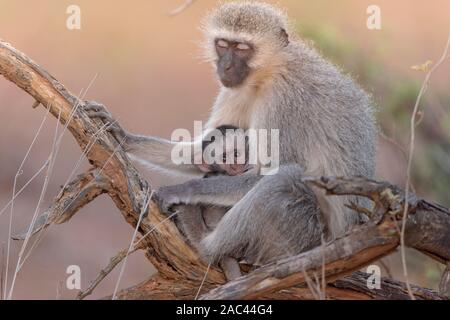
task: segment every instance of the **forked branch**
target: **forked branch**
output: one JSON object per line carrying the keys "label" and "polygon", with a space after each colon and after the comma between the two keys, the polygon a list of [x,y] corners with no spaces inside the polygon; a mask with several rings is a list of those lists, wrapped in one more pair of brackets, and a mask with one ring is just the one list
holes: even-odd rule
{"label": "forked branch", "polygon": [[[332,299],[405,297],[404,285],[394,281],[386,286],[382,294],[368,292],[362,276],[348,275],[358,269],[392,252],[399,245],[398,216],[405,204],[403,192],[395,186],[359,178],[347,179],[329,178],[325,179],[305,179],[309,182],[334,194],[353,194],[370,197],[376,204],[371,222],[354,230],[345,236],[308,252],[259,268],[234,281],[224,285],[223,273],[212,267],[206,276],[202,293],[206,293],[202,298],[227,299],[248,298],[308,299],[312,297],[305,285],[305,275],[320,274],[325,260],[325,276],[327,283],[327,297]],[[68,184],[55,199],[51,207],[39,218],[32,231],[36,233],[54,223],[66,222],[81,208],[101,194],[108,193],[127,222],[135,228],[145,205],[145,201],[151,187],[133,166],[119,144],[109,133],[102,129],[103,123],[89,118],[83,111],[85,103],[70,92],[36,63],[4,41],[0,41],[0,74],[28,93],[42,106],[48,106],[50,113],[65,123],[82,150],[86,150],[86,156],[92,167],[89,171]],[[157,275],[137,286],[118,293],[118,298],[126,299],[137,298],[167,298],[193,299],[205,274],[206,265],[186,242],[173,223],[160,213],[156,204],[152,202],[138,228],[141,238],[141,244],[149,260],[158,271]],[[442,262],[450,260],[450,213],[447,209],[409,195],[408,200],[409,214],[406,236],[408,245],[428,254]],[[422,299],[437,299],[443,298],[429,290],[414,287],[415,295]],[[112,267],[118,264],[113,260]]]}

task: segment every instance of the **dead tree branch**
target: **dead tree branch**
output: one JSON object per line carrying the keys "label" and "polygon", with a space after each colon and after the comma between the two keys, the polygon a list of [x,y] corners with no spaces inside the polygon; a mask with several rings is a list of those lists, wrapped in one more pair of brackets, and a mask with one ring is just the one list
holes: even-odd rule
{"label": "dead tree branch", "polygon": [[306,278],[314,273],[320,274],[322,263],[322,256],[325,256],[325,277],[328,282],[338,279],[355,271],[379,259],[394,250],[398,245],[398,239],[394,226],[387,222],[379,225],[371,225],[362,227],[357,230],[353,230],[351,234],[327,244],[324,248],[320,247],[296,256],[281,260],[262,267],[243,277],[228,283],[210,292],[201,298],[206,299],[254,299],[260,296],[298,285],[306,285]]}
{"label": "dead tree branch", "polygon": [[[117,142],[109,133],[101,130],[103,123],[99,121],[92,121],[83,111],[84,102],[70,92],[54,78],[32,60],[4,41],[0,41],[0,73],[30,95],[43,106],[49,106],[51,114],[57,118],[65,125],[71,118],[68,128],[82,150],[87,150],[86,158],[102,177],[94,177],[108,186],[107,192],[114,202],[128,223],[135,227],[137,223],[145,198],[146,192],[150,187],[130,162],[122,149],[117,147]],[[139,230],[141,234],[145,234],[149,231],[155,229],[144,240],[148,248],[146,256],[157,269],[161,275],[172,278],[186,278],[195,281],[203,278],[206,267],[192,248],[188,246],[172,222],[161,223],[165,218],[157,209],[153,202],[149,208],[150,212],[142,222]],[[53,208],[64,208],[67,198],[73,199],[81,189],[74,187],[79,183],[75,181],[68,185],[74,189],[60,199],[56,199]],[[220,283],[224,281],[223,275],[214,268],[208,275],[207,282]],[[45,221],[47,215],[60,216],[62,213],[51,213],[51,207],[45,215],[38,220]],[[84,205],[96,197],[89,197],[77,203]],[[70,218],[76,211],[63,213],[64,218]],[[71,207],[76,209],[76,201]]]}
{"label": "dead tree branch", "polygon": [[[327,282],[326,293],[328,299],[372,299],[405,298],[406,294],[404,284],[389,280],[382,280],[386,285],[381,292],[368,292],[363,275],[356,274],[349,275],[362,267],[387,255],[398,247],[400,240],[398,231],[402,211],[405,206],[404,192],[395,186],[361,178],[329,178],[315,179],[304,179],[334,195],[354,194],[368,197],[376,203],[369,224],[360,226],[345,236],[308,252],[259,268],[232,282],[225,284],[223,275],[217,268],[212,268],[207,275],[202,292],[204,298],[225,299],[249,298],[266,299],[311,299],[312,295],[306,287],[304,275],[324,274]],[[40,218],[32,233],[38,232],[52,224],[66,222],[82,207],[103,193],[108,193],[127,222],[135,228],[144,207],[146,196],[151,187],[133,166],[119,144],[109,133],[102,130],[103,122],[89,119],[83,110],[84,102],[64,88],[59,82],[33,61],[7,43],[0,40],[0,73],[34,98],[41,105],[48,108],[51,114],[65,123],[82,150],[86,150],[86,156],[93,169],[78,177],[64,188],[47,211]],[[118,293],[118,299],[193,299],[205,274],[207,266],[186,242],[173,223],[160,213],[156,204],[152,202],[138,230],[141,235],[140,243],[146,252],[146,256],[159,273],[141,284]],[[406,230],[406,243],[442,262],[450,261],[450,213],[447,209],[420,199],[410,193],[407,200],[409,213]],[[443,297],[431,291],[414,286],[414,295],[419,299],[439,299]],[[110,264],[112,269],[121,259],[122,254]]]}
{"label": "dead tree branch", "polygon": [[[409,296],[405,284],[391,279],[381,278],[380,289],[372,290],[368,288],[367,281],[369,274],[359,271],[327,285],[326,290],[326,299],[331,300],[367,300],[371,299],[380,300],[408,300]],[[155,275],[154,277],[142,283],[121,292],[118,297],[119,299],[142,300],[161,300],[169,299],[190,300],[195,296],[197,288],[192,282],[182,281],[174,287],[172,282]],[[256,298],[259,300],[276,299],[274,300],[313,300],[314,297],[309,288],[306,286],[297,286],[286,289],[267,295],[263,295]],[[445,300],[449,298],[439,295],[431,290],[422,288],[418,286],[411,286],[417,300]],[[211,285],[205,288],[205,291],[212,289]]]}

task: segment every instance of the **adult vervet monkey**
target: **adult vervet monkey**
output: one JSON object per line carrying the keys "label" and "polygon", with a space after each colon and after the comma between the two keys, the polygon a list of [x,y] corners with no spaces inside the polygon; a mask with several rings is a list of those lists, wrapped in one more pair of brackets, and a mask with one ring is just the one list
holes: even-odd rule
{"label": "adult vervet monkey", "polygon": [[[264,263],[284,255],[293,255],[319,245],[322,233],[316,196],[300,179],[306,175],[352,176],[359,175],[371,178],[374,174],[376,137],[377,133],[370,98],[352,79],[322,57],[312,48],[289,32],[287,20],[283,12],[273,6],[258,2],[231,2],[220,6],[207,16],[202,26],[205,36],[205,54],[215,67],[221,87],[207,124],[207,130],[229,123],[243,129],[279,129],[280,166],[274,175],[247,174],[236,176],[222,176],[194,180],[178,185],[160,188],[156,194],[164,211],[178,204],[204,204],[232,207],[218,224],[215,230],[202,240],[200,247],[201,254],[210,262],[216,262],[226,255],[254,263]],[[174,143],[158,138],[133,135],[114,124],[112,128],[119,141],[124,141],[126,149],[134,158],[176,174],[192,174],[194,166],[173,164],[170,156]],[[365,206],[364,200],[354,197],[329,197],[331,209],[324,213],[330,238],[338,236],[360,221],[358,214],[345,207],[344,203],[350,200]],[[112,122],[111,116],[94,105],[94,116],[100,116]],[[279,243],[278,249],[272,243]]]}

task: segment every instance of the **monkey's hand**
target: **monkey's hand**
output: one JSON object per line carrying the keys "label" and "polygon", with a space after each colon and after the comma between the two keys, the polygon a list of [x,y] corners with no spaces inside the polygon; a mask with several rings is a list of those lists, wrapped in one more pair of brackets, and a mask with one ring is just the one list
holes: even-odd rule
{"label": "monkey's hand", "polygon": [[105,130],[110,132],[116,139],[119,143],[126,146],[126,140],[130,135],[127,131],[122,128],[118,122],[106,108],[104,105],[94,101],[85,101],[85,105],[83,109],[87,114],[90,118],[102,120],[106,126]]}
{"label": "monkey's hand", "polygon": [[182,201],[181,192],[181,185],[170,186],[162,187],[154,193],[154,199],[159,206],[161,213],[168,215],[172,215],[176,210],[176,206],[182,203],[186,203],[189,201]]}

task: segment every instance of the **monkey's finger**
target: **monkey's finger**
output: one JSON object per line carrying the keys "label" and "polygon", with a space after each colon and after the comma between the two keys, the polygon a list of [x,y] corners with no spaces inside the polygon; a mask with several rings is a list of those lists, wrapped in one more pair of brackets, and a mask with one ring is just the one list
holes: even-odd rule
{"label": "monkey's finger", "polygon": [[172,204],[169,202],[162,200],[159,204],[160,210],[164,215],[168,216],[174,213],[175,211],[173,204]]}
{"label": "monkey's finger", "polygon": [[121,127],[114,123],[113,123],[105,129],[107,131],[113,135],[119,143],[123,145],[124,150],[127,151],[127,147],[125,141],[126,143],[126,138],[127,136],[126,131],[121,128]]}
{"label": "monkey's finger", "polygon": [[106,131],[110,132],[115,135],[120,136],[125,136],[125,131],[119,126],[115,123],[114,122],[112,123],[106,127]]}
{"label": "monkey's finger", "polygon": [[89,112],[100,112],[100,111],[104,112],[109,113],[104,105],[100,103],[93,101],[86,101],[85,105],[83,108],[84,111]]}
{"label": "monkey's finger", "polygon": [[161,213],[167,216],[168,216],[174,213],[175,205],[166,199],[165,196],[161,195],[159,192],[155,192],[153,196],[153,200],[156,202],[159,207]]}
{"label": "monkey's finger", "polygon": [[83,110],[86,112],[99,112],[100,110],[100,108],[96,105],[92,105],[88,104],[83,107]]}
{"label": "monkey's finger", "polygon": [[109,122],[111,123],[115,121],[110,114],[102,111],[98,112],[89,112],[89,114],[88,114],[90,118],[98,118],[104,121],[105,122]]}

